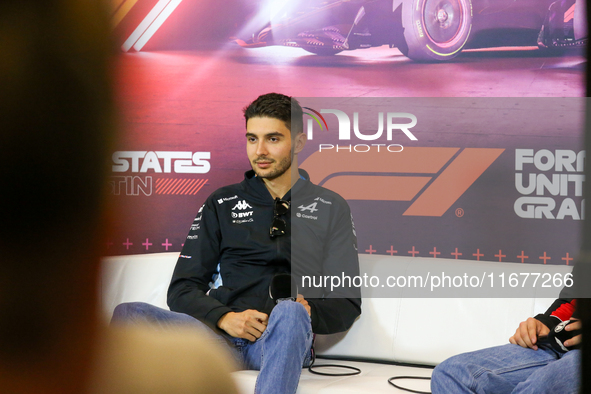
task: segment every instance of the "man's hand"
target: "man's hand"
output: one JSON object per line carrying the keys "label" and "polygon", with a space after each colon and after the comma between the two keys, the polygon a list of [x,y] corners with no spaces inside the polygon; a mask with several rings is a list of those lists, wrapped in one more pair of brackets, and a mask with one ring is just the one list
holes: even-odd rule
{"label": "man's hand", "polygon": [[[580,334],[564,342],[564,347],[569,347],[577,345],[581,343],[582,339],[582,335]],[[571,331],[579,329],[582,329],[582,324],[580,320],[575,320],[575,321],[567,325],[565,328],[566,331]],[[575,319],[570,319],[573,320]]]}
{"label": "man's hand", "polygon": [[539,337],[547,336],[550,331],[548,327],[538,320],[530,317],[525,321],[521,322],[514,335],[509,340],[510,343],[519,345],[525,348],[530,348],[537,351],[538,347],[536,344]]}
{"label": "man's hand", "polygon": [[250,309],[239,313],[233,312],[226,313],[218,321],[217,326],[233,337],[243,338],[253,342],[260,337],[267,326],[268,320],[268,315],[258,311]]}
{"label": "man's hand", "polygon": [[297,302],[303,305],[310,316],[311,316],[311,308],[307,301],[305,300],[303,295],[299,294],[298,295],[296,301]]}

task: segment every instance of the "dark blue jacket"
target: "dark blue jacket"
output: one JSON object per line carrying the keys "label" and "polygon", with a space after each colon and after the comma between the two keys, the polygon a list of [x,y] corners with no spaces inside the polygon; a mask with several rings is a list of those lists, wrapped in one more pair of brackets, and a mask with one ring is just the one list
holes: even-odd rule
{"label": "dark blue jacket", "polygon": [[[225,313],[253,309],[269,314],[275,304],[269,296],[269,283],[276,273],[292,273],[299,285],[299,290],[311,306],[313,332],[320,334],[329,334],[347,330],[359,315],[361,302],[359,289],[346,287],[330,289],[315,286],[301,287],[301,276],[313,277],[317,285],[324,276],[353,277],[359,274],[356,240],[349,205],[338,194],[309,182],[307,174],[300,169],[301,177],[283,199],[291,202],[290,212],[280,217],[288,223],[286,235],[271,238],[269,231],[274,218],[273,199],[262,180],[256,177],[253,171],[248,171],[241,183],[220,188],[209,197],[199,211],[192,225],[176,266],[168,292],[168,304],[171,310],[188,314],[214,327]],[[211,289],[218,273],[221,278],[221,286]]]}

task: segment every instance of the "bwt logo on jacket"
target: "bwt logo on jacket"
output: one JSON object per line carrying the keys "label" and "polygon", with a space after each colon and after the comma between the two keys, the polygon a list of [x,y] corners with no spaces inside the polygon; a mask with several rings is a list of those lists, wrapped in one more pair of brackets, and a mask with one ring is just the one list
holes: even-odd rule
{"label": "bwt logo on jacket", "polygon": [[232,212],[231,214],[232,218],[241,218],[250,217],[253,215],[253,211],[250,211],[246,212],[237,212],[239,213]]}
{"label": "bwt logo on jacket", "polygon": [[196,152],[152,151],[118,151],[113,153],[112,158],[113,162],[112,171],[117,173],[131,171],[133,173],[147,173],[150,169],[155,173],[165,173],[200,174],[208,173],[211,168],[209,161],[212,158],[210,152]]}
{"label": "bwt logo on jacket", "polygon": [[[313,140],[313,136],[314,120],[320,126],[321,130],[328,129],[327,123],[322,114],[332,114],[337,117],[338,125],[338,137],[339,141],[351,141],[352,137],[351,129],[356,139],[364,141],[376,141],[381,139],[384,133],[385,128],[386,141],[392,141],[395,132],[401,132],[412,141],[418,140],[410,129],[417,125],[417,117],[411,113],[395,112],[387,112],[384,117],[384,112],[378,112],[378,128],[375,133],[365,134],[361,132],[359,117],[359,112],[353,112],[353,127],[351,127],[351,118],[343,111],[335,109],[321,109],[319,112],[307,107],[303,108],[312,112],[303,112],[313,118],[307,120],[307,134],[308,140]],[[319,144],[319,152],[333,149],[337,151],[345,151],[363,153],[371,152],[371,147],[383,148],[384,151],[393,152],[402,152],[403,146],[399,144],[365,144],[347,145]]]}

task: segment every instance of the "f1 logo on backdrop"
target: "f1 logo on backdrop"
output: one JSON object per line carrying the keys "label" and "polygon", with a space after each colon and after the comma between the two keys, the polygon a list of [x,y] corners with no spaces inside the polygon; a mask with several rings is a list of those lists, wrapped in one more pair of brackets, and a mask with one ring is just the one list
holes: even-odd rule
{"label": "f1 logo on backdrop", "polygon": [[[211,168],[209,161],[212,153],[208,152],[144,151],[118,151],[113,153],[112,158],[113,163],[112,168],[112,173],[127,173],[146,174],[150,173],[161,174],[204,174],[209,172]],[[111,194],[118,195],[136,196],[140,195],[151,196],[155,188],[156,194],[194,195],[205,185],[208,179],[182,178],[157,178],[154,183],[152,176],[126,175],[128,176],[112,176],[109,184],[111,188]]]}
{"label": "f1 logo on backdrop", "polygon": [[313,153],[301,164],[315,182],[338,193],[347,200],[400,201],[414,201],[403,215],[408,216],[442,216],[457,200],[484,172],[500,155],[506,149],[473,148],[409,147],[395,155],[373,148],[370,154],[357,154],[353,152],[326,151]]}

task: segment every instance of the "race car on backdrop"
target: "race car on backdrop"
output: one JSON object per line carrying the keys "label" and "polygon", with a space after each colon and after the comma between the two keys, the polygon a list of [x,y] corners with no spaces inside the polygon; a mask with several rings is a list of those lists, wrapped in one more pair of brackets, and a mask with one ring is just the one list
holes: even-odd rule
{"label": "race car on backdrop", "polygon": [[[536,46],[548,52],[558,54],[569,48],[584,48],[587,40],[587,30],[584,0],[574,0],[353,0],[328,1],[307,0],[271,0],[264,9],[259,10],[258,26],[250,31],[247,37],[238,37],[235,42],[247,48],[275,45],[298,47],[319,55],[333,55],[343,51],[387,45],[397,48],[406,56],[417,61],[445,61],[457,56],[463,48],[481,48],[507,46]],[[261,21],[260,15],[267,19]],[[252,19],[251,26],[257,22]]]}

